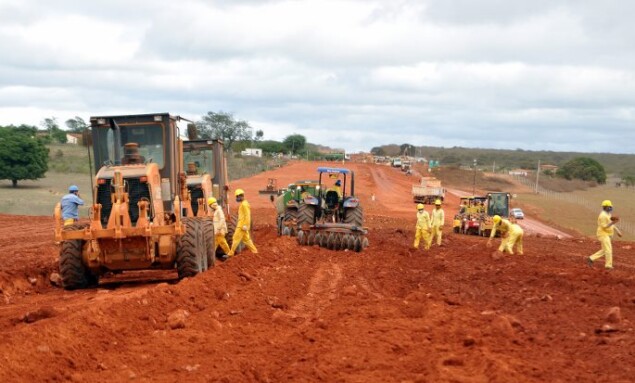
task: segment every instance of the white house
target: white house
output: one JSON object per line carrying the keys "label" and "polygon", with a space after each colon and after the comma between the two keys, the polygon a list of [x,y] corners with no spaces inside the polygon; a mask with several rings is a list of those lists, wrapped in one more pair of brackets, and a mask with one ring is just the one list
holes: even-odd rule
{"label": "white house", "polygon": [[78,144],[79,142],[79,138],[77,135],[68,133],[66,135],[68,145],[69,144]]}
{"label": "white house", "polygon": [[244,156],[249,156],[262,157],[262,149],[258,148],[246,148],[245,150],[241,152],[241,155]]}

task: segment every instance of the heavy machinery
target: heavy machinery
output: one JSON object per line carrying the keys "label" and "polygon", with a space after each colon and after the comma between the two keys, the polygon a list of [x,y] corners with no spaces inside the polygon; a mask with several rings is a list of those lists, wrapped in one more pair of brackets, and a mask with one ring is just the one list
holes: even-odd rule
{"label": "heavy machinery", "polygon": [[419,184],[413,184],[412,189],[413,203],[432,204],[437,200],[443,201],[445,197],[445,189],[441,185],[441,181],[433,177],[422,177]]}
{"label": "heavy machinery", "polygon": [[487,197],[472,196],[460,197],[460,209],[457,215],[458,219],[454,221],[454,232],[471,235],[479,235],[482,218],[485,213],[485,204],[487,200]]}
{"label": "heavy machinery", "polygon": [[285,235],[296,236],[298,229],[298,224],[299,208],[301,204],[306,204],[316,206],[319,202],[320,185],[318,180],[301,180],[289,185],[286,191],[274,200],[277,212],[277,221],[278,235]]}
{"label": "heavy machinery", "polygon": [[[185,182],[187,189],[182,191],[181,200],[187,217],[201,217],[208,221],[212,219],[206,202],[208,198],[215,197],[219,206],[224,210],[227,222],[227,232],[226,236],[227,242],[231,246],[238,216],[230,214],[228,196],[229,185],[228,184],[227,165],[224,153],[224,145],[222,141],[217,139],[208,140],[204,139],[196,139],[196,134],[191,130],[196,128],[188,124],[188,135],[191,139],[183,142],[183,165],[186,170],[185,177]],[[208,259],[213,262],[216,255],[222,255],[222,249],[218,248],[215,255],[211,249]],[[236,253],[242,252],[243,244],[236,249]]]}
{"label": "heavy machinery", "polygon": [[[97,284],[101,275],[108,272],[116,273],[128,270],[159,269],[176,269],[180,278],[191,277],[207,269],[214,261],[210,256],[209,248],[214,249],[213,223],[193,213],[192,207],[182,202],[187,193],[186,176],[183,170],[183,142],[178,124],[183,118],[165,113],[152,114],[94,117],[90,118],[96,172],[93,190],[93,203],[90,209],[90,223],[63,227],[60,203],[55,208],[55,239],[61,243],[60,260],[60,272],[64,287],[70,289],[82,288]],[[218,160],[223,152],[216,152],[212,155]]]}
{"label": "heavy machinery", "polygon": [[[367,229],[363,227],[363,210],[359,200],[354,193],[354,172],[347,169],[339,168],[318,167],[319,178],[318,183],[319,191],[314,203],[301,203],[298,208],[298,227],[297,240],[300,245],[317,245],[334,250],[351,250],[359,252],[368,246]],[[339,181],[343,185],[340,193],[339,187],[325,186],[322,181],[325,174],[331,182]],[[349,180],[350,188],[350,195],[347,188],[347,180]]]}
{"label": "heavy machinery", "polygon": [[515,223],[516,221],[514,217],[510,216],[510,206],[512,197],[510,193],[502,192],[489,192],[486,197],[486,207],[485,214],[482,215],[480,222],[478,234],[487,237],[490,235],[493,227],[493,218],[496,214],[503,218],[506,218]]}
{"label": "heavy machinery", "polygon": [[279,195],[283,193],[283,190],[278,189],[277,184],[277,179],[273,178],[268,178],[267,183],[265,189],[259,190],[259,194],[262,195]]}

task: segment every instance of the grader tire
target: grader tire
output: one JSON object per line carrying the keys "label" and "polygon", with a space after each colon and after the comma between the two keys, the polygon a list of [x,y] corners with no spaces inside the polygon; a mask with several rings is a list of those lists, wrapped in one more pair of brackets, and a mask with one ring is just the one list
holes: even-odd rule
{"label": "grader tire", "polygon": [[202,222],[203,226],[203,234],[205,243],[206,253],[206,258],[204,264],[206,270],[215,266],[216,256],[215,247],[216,247],[213,221],[209,218],[205,218]]}
{"label": "grader tire", "polygon": [[85,288],[89,286],[98,284],[98,276],[94,275],[90,270],[85,267],[82,261],[82,255],[83,241],[79,240],[68,240],[63,242],[60,254],[59,268],[63,286],[65,289],[70,290]]}
{"label": "grader tire", "polygon": [[312,205],[302,204],[298,209],[298,218],[297,216],[298,226],[301,227],[305,224],[309,225],[313,225],[315,222],[315,212],[316,208]]}
{"label": "grader tire", "polygon": [[363,227],[364,217],[363,210],[361,206],[356,206],[358,207],[346,209],[344,219],[344,223],[353,225],[359,227]]}
{"label": "grader tire", "polygon": [[194,219],[183,218],[186,228],[185,234],[181,236],[177,243],[177,247],[176,262],[179,279],[195,276],[202,271],[203,259],[207,255],[205,245],[203,229],[201,221]]}

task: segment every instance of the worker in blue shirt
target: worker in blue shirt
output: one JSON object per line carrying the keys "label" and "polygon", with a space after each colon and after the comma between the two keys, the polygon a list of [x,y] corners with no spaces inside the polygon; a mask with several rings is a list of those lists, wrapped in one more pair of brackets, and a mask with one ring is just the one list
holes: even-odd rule
{"label": "worker in blue shirt", "polygon": [[78,208],[80,205],[84,205],[84,201],[79,197],[79,188],[75,185],[71,185],[69,188],[69,193],[61,198],[61,206],[62,218],[65,226],[72,225],[79,220]]}

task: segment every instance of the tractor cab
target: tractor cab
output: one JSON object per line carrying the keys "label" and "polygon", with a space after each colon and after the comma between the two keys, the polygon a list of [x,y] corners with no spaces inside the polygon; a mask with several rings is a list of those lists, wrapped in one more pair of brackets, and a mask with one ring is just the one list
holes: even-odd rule
{"label": "tractor cab", "polygon": [[323,191],[318,201],[322,209],[322,214],[316,218],[321,218],[326,221],[339,222],[343,220],[345,209],[356,208],[359,204],[359,200],[354,195],[354,173],[348,169],[338,168],[318,167],[319,179],[318,181],[320,189]]}

